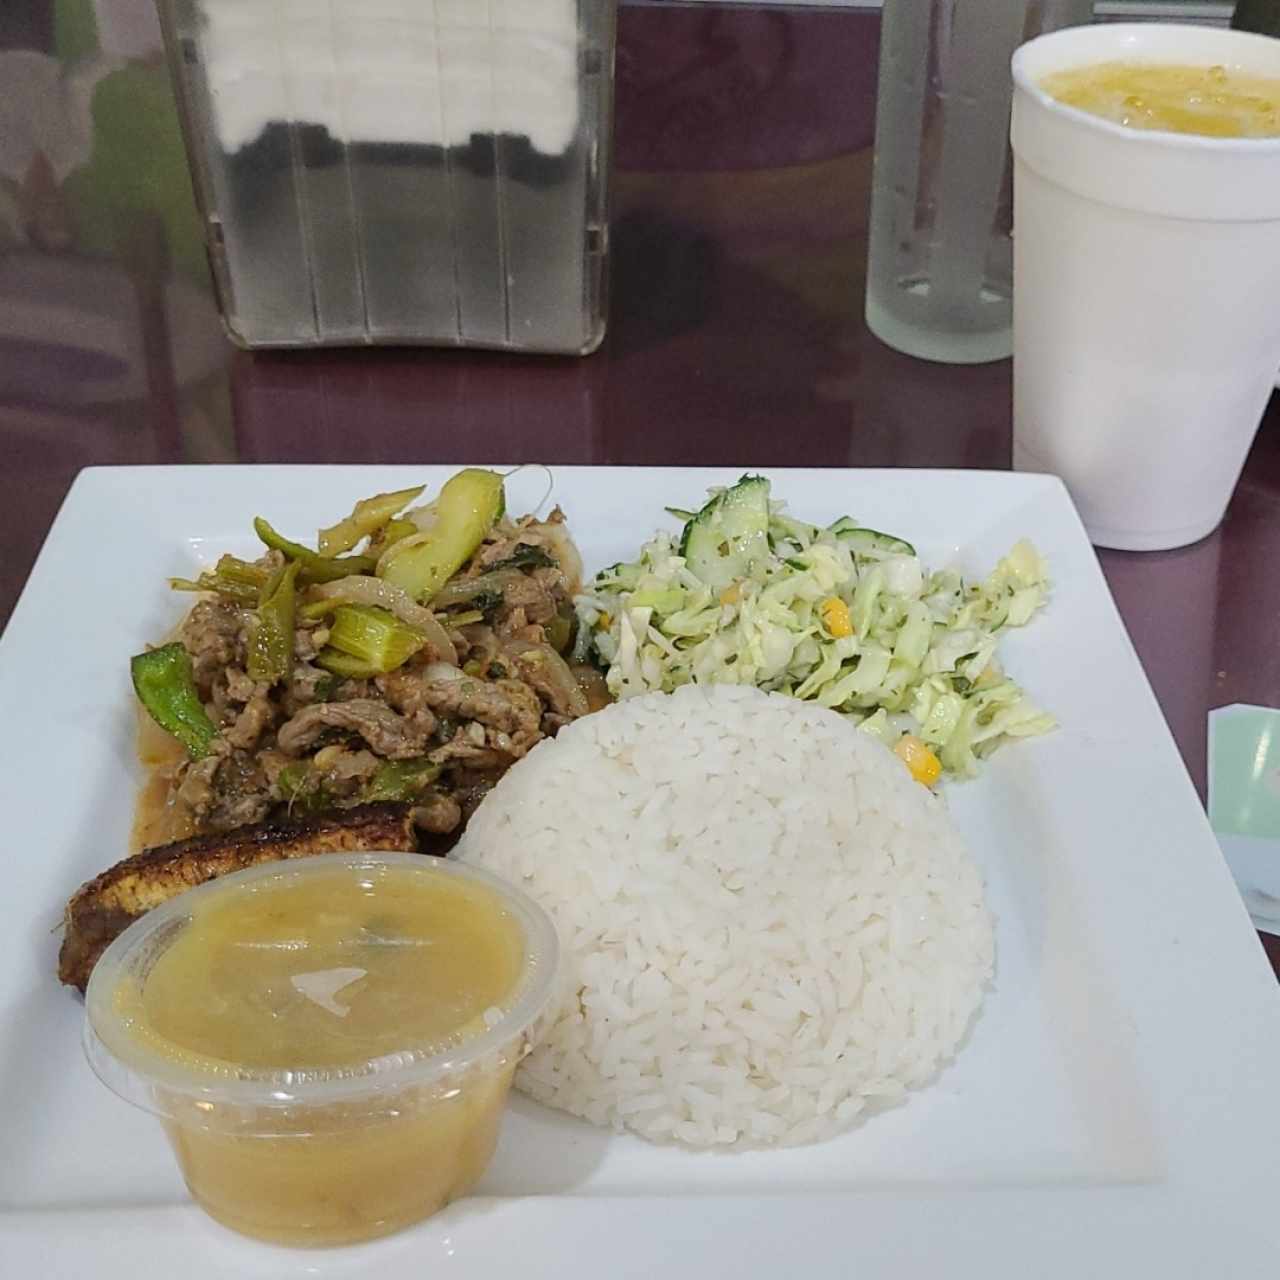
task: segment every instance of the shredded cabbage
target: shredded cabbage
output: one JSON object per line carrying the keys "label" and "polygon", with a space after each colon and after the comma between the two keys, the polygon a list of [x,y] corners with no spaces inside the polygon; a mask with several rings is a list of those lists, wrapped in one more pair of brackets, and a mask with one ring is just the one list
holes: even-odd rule
{"label": "shredded cabbage", "polygon": [[[788,517],[781,502],[769,502],[768,556],[753,558],[747,574],[716,590],[691,571],[679,536],[660,531],[642,547],[638,559],[604,569],[577,602],[581,644],[605,669],[609,691],[619,699],[696,682],[742,683],[815,701],[850,717],[866,731],[891,744],[901,732],[914,732],[934,750],[948,774],[965,777],[976,774],[979,761],[1008,740],[1045,733],[1057,723],[1002,672],[996,652],[1001,632],[1027,624],[1048,599],[1048,565],[1029,541],[1019,541],[982,582],[968,582],[953,570],[928,571],[917,556],[896,551],[907,543],[863,529],[864,539],[848,541],[854,522],[846,518],[825,529]],[[846,605],[853,634],[831,634],[822,609],[835,599]]]}

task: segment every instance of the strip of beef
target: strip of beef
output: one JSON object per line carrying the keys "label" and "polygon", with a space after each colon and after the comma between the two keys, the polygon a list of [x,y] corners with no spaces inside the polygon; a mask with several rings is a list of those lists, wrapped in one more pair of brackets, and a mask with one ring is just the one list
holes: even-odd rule
{"label": "strip of beef", "polygon": [[474,577],[510,559],[523,547],[535,546],[542,547],[546,541],[540,529],[520,525],[514,526],[505,522],[495,527],[490,539],[476,553],[466,572]]}
{"label": "strip of beef", "polygon": [[306,662],[296,662],[285,686],[281,700],[282,710],[286,716],[294,716],[302,709],[321,700],[321,691],[334,682],[334,678],[327,672]]}
{"label": "strip of beef", "polygon": [[553,712],[572,720],[588,713],[589,707],[587,698],[565,661],[545,643],[530,644],[524,641],[514,641],[504,645],[504,658],[512,665],[520,679],[532,687]]}
{"label": "strip of beef", "polygon": [[558,602],[553,592],[545,582],[530,574],[524,574],[505,583],[503,590],[503,605],[498,615],[500,625],[504,616],[521,609],[527,624],[541,625],[550,621],[557,614]]}
{"label": "strip of beef", "polygon": [[458,727],[451,739],[430,753],[431,762],[442,765],[462,764],[474,768],[499,768],[510,763],[515,758],[510,751],[504,751],[496,745],[488,745],[487,734],[497,734],[502,731],[488,730],[479,721],[472,721]]}
{"label": "strip of beef", "polygon": [[458,697],[458,714],[475,718],[459,728],[452,739],[431,754],[432,760],[441,763],[459,762],[480,769],[504,765],[525,755],[543,736],[541,728],[542,708],[537,696],[532,689],[518,681],[505,679],[479,686],[484,692]]}
{"label": "strip of beef", "polygon": [[277,708],[271,701],[268,693],[269,685],[258,685],[223,736],[233,747],[251,751],[257,746],[264,733],[274,727],[278,714]]}
{"label": "strip of beef", "polygon": [[540,726],[542,710],[536,694],[518,680],[483,681],[444,664],[433,663],[422,667],[404,669],[377,679],[378,688],[392,705],[410,717],[410,723],[429,722],[435,730],[441,721],[462,722],[447,741],[430,752],[430,758],[439,765],[459,761],[478,767],[493,767],[521,757],[542,737]]}
{"label": "strip of beef", "polygon": [[200,828],[214,832],[227,832],[244,825],[259,822],[267,816],[273,802],[270,782],[254,752],[234,748],[225,736],[214,741],[212,754],[185,767],[178,788],[178,795],[190,809]]}
{"label": "strip of beef", "polygon": [[346,702],[371,698],[375,696],[375,687],[370,679],[344,679],[337,683],[327,697],[325,701],[338,702]]}
{"label": "strip of beef", "polygon": [[65,932],[59,958],[59,978],[83,990],[102,950],[134,920],[187,889],[252,865],[335,852],[417,850],[412,812],[407,804],[380,804],[357,807],[306,820],[267,823],[240,829],[229,835],[202,836],[150,849],[120,862],[80,888],[67,905],[64,918]]}
{"label": "strip of beef", "polygon": [[478,669],[487,671],[490,665],[500,650],[499,640],[490,626],[484,623],[473,623],[462,628],[461,633],[465,643],[465,650],[460,646],[460,651],[466,659],[478,664]]}
{"label": "strip of beef", "polygon": [[437,722],[428,698],[428,682],[422,672],[422,668],[402,668],[376,678],[374,683],[389,704],[397,711],[425,730],[428,735],[435,733]]}
{"label": "strip of beef", "polygon": [[216,721],[224,725],[233,723],[242,707],[251,699],[256,688],[255,682],[239,667],[232,665],[219,671],[212,680],[210,694],[211,710]]}
{"label": "strip of beef", "polygon": [[314,659],[321,651],[327,643],[330,635],[330,628],[316,623],[296,627],[294,650],[297,659],[308,662]]}
{"label": "strip of beef", "polygon": [[305,708],[282,726],[277,735],[278,748],[291,756],[300,756],[310,749],[330,728],[360,735],[375,753],[389,759],[410,759],[424,754],[430,734],[422,726],[400,715],[385,703],[369,699],[354,699],[349,701],[319,704]]}
{"label": "strip of beef", "polygon": [[227,668],[225,673],[227,697],[229,702],[235,702],[243,705],[249,701],[258,688],[254,681],[246,672],[237,667],[232,666]]}
{"label": "strip of beef", "polygon": [[542,625],[530,623],[526,617],[523,608],[508,609],[504,607],[498,611],[494,618],[496,632],[503,646],[516,642],[528,644],[537,644],[543,642],[545,635]]}
{"label": "strip of beef", "polygon": [[250,613],[233,605],[219,600],[205,600],[196,604],[184,620],[180,632],[180,639],[192,659],[194,679],[203,698],[210,698],[216,675],[229,666],[243,666],[246,653],[246,632]]}
{"label": "strip of beef", "polygon": [[523,755],[540,737],[539,724],[541,709],[536,696],[531,689],[517,680],[501,679],[489,682],[459,674],[434,678],[426,682],[424,694],[429,706],[439,715],[456,720],[473,720],[507,734],[520,749],[517,754]]}

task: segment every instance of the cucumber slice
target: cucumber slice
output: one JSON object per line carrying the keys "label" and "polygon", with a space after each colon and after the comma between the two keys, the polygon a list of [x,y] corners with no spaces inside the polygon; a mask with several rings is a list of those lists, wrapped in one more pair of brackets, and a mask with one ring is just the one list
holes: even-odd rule
{"label": "cucumber slice", "polygon": [[425,604],[472,555],[505,509],[503,477],[492,471],[472,467],[457,473],[444,485],[433,507],[437,518],[429,533],[419,541],[413,537],[403,539],[403,550],[393,552],[382,573],[386,581],[405,590],[418,602]]}
{"label": "cucumber slice", "polygon": [[766,561],[770,555],[768,539],[770,482],[764,477],[747,475],[708,502],[684,527],[679,552],[685,558],[687,566],[702,582],[714,589],[721,589],[749,574],[755,566]]}
{"label": "cucumber slice", "polygon": [[838,540],[850,548],[855,555],[868,556],[877,558],[889,555],[916,555],[915,548],[908,542],[898,537],[869,528],[858,526],[850,517],[843,517],[828,528]]}

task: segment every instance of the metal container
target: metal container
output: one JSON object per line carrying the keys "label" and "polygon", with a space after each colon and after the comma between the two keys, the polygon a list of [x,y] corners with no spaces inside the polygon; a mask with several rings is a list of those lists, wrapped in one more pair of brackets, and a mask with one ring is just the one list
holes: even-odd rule
{"label": "metal container", "polygon": [[617,0],[158,0],[220,307],[231,339],[244,346],[423,344],[582,354],[596,349],[604,335],[607,299],[608,206]]}

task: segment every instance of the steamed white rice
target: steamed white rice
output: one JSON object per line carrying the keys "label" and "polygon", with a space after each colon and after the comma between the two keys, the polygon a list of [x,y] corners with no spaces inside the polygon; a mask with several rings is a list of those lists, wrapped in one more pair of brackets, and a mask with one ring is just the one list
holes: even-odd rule
{"label": "steamed white rice", "polygon": [[832,711],[786,697],[735,686],[691,686],[627,700],[571,724],[511,769],[474,815],[458,853],[523,886],[553,917],[562,942],[564,987],[558,1012],[517,1076],[517,1086],[538,1100],[598,1124],[699,1147],[793,1144],[825,1138],[928,1081],[957,1052],[992,972],[993,936],[980,879],[941,802],[913,780],[893,753]]}

